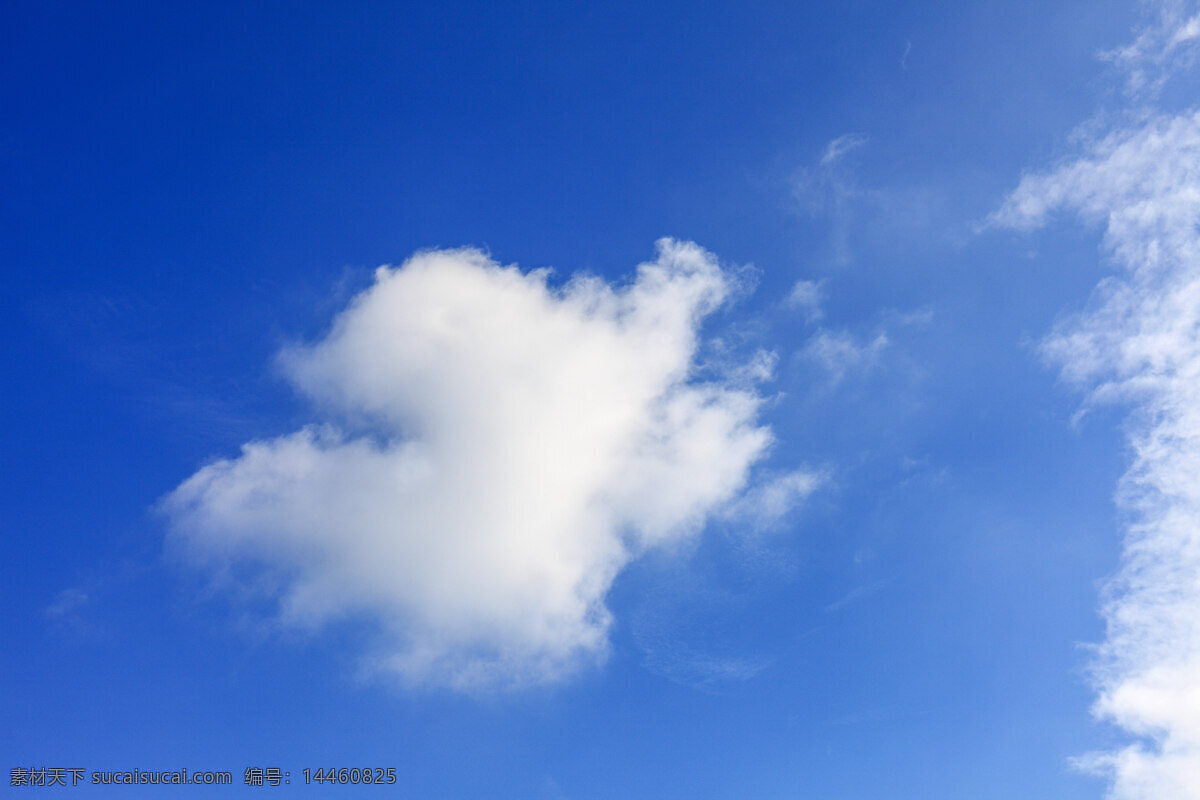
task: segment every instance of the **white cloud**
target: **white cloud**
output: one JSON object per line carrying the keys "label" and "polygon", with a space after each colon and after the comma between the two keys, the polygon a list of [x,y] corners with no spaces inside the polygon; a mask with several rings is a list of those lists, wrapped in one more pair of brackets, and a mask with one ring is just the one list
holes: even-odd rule
{"label": "white cloud", "polygon": [[778,356],[776,352],[759,349],[748,362],[729,371],[728,379],[737,385],[752,384],[766,382],[773,379],[778,361]]}
{"label": "white cloud", "polygon": [[1104,226],[1106,246],[1122,273],[1101,280],[1089,309],[1057,327],[1045,344],[1046,355],[1061,365],[1064,378],[1088,389],[1090,402],[1123,401],[1135,408],[1129,429],[1134,461],[1121,483],[1117,501],[1131,513],[1121,569],[1107,587],[1104,608],[1108,638],[1099,648],[1094,672],[1098,695],[1094,711],[1139,738],[1121,751],[1089,755],[1078,763],[1112,776],[1112,796],[1124,800],[1179,800],[1200,798],[1200,233],[1200,112],[1175,117],[1158,116],[1137,128],[1119,131],[1091,144],[1083,156],[1048,173],[1026,176],[993,218],[995,223],[1026,229],[1043,224],[1055,209],[1067,209]]}
{"label": "white cloud", "polygon": [[931,249],[957,248],[965,243],[961,222],[951,200],[942,188],[916,184],[883,184],[869,179],[869,171],[864,172],[856,162],[870,140],[862,134],[845,134],[828,142],[816,162],[795,170],[791,177],[791,191],[797,213],[824,221],[827,252],[815,254],[816,260],[828,262],[823,266],[847,267],[866,253],[888,253],[891,258],[904,251],[927,252]]}
{"label": "white cloud", "polygon": [[811,324],[820,321],[824,315],[821,305],[824,298],[822,282],[818,281],[798,280],[793,287],[785,303],[790,307],[800,310],[805,315],[805,321]]}
{"label": "white cloud", "polygon": [[828,479],[827,473],[807,470],[796,470],[762,482],[745,492],[742,497],[725,508],[723,516],[732,521],[749,524],[753,531],[767,530],[776,527]]}
{"label": "white cloud", "polygon": [[280,361],[291,380],[322,409],[328,422],[270,440],[247,443],[238,457],[204,466],[162,502],[181,550],[215,570],[249,563],[273,577],[283,622],[311,627],[350,615],[371,619],[380,631],[379,652],[371,664],[406,680],[468,688],[552,681],[605,656],[610,618],[604,599],[615,576],[638,552],[692,535],[745,489],[749,467],[766,453],[772,435],[755,421],[760,399],[752,390],[717,380],[700,384],[691,378],[701,321],[724,301],[731,285],[712,255],[692,243],[661,240],[656,261],[641,265],[632,284],[617,289],[595,277],[576,277],[559,290],[547,286],[547,273],[500,266],[478,250],[423,251],[398,268],[379,268],[374,285],[355,298],[322,341],[285,350]]}
{"label": "white cloud", "polygon": [[679,685],[704,692],[719,693],[739,683],[751,680],[770,667],[772,660],[769,656],[744,652],[743,647],[734,643],[741,637],[729,635],[741,629],[729,611],[742,605],[737,598],[716,587],[695,582],[696,574],[686,575],[676,571],[661,577],[629,616],[628,629],[632,642],[643,654],[642,666],[648,671]]}
{"label": "white cloud", "polygon": [[867,143],[867,137],[861,134],[853,133],[839,136],[828,143],[820,161],[821,165],[825,167],[830,167],[842,160],[845,154],[861,147]]}
{"label": "white cloud", "polygon": [[1103,53],[1101,57],[1115,64],[1126,73],[1127,91],[1131,94],[1153,94],[1159,91],[1172,74],[1190,66],[1195,57],[1195,48],[1188,46],[1200,38],[1200,12],[1195,3],[1184,0],[1158,0],[1147,5],[1153,5],[1158,12],[1157,20],[1142,29],[1134,42],[1126,46]]}
{"label": "white cloud", "polygon": [[89,603],[91,598],[83,589],[72,587],[59,592],[52,603],[43,610],[46,617],[59,618],[72,614]]}
{"label": "white cloud", "polygon": [[778,359],[776,352],[759,348],[750,355],[739,351],[737,345],[719,337],[714,337],[706,342],[706,352],[704,360],[697,365],[697,374],[711,376],[728,386],[753,390],[759,385],[774,380]]}
{"label": "white cloud", "polygon": [[653,641],[641,635],[639,642],[645,654],[644,666],[650,671],[680,685],[703,691],[714,691],[723,685],[751,680],[771,666],[770,661],[762,658],[715,655],[690,648],[686,644],[672,640]]}
{"label": "white cloud", "polygon": [[886,333],[880,333],[869,342],[861,342],[849,332],[822,330],[811,338],[803,350],[802,355],[820,366],[828,373],[833,384],[838,384],[851,372],[868,370],[878,364],[880,355],[890,345]]}
{"label": "white cloud", "polygon": [[794,175],[792,188],[794,196],[805,214],[829,217],[831,225],[830,234],[834,263],[844,266],[852,260],[850,236],[851,225],[856,216],[856,206],[870,195],[857,187],[852,173],[845,164],[847,154],[864,146],[868,139],[863,135],[851,133],[837,137],[827,144],[818,163],[812,167],[798,170]]}
{"label": "white cloud", "polygon": [[883,590],[884,584],[878,583],[858,585],[838,599],[826,605],[824,610],[828,613],[836,613],[851,605],[858,603],[871,597]]}

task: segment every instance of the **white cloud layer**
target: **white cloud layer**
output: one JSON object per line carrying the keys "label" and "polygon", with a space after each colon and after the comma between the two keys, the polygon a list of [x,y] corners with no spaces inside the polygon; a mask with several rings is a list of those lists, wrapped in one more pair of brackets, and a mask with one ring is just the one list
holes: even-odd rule
{"label": "white cloud layer", "polygon": [[372,665],[408,681],[469,688],[551,681],[605,656],[610,618],[604,599],[618,571],[641,551],[695,534],[709,515],[736,501],[747,485],[748,469],[768,450],[771,432],[755,422],[760,399],[751,387],[691,380],[701,320],[721,304],[732,287],[713,256],[692,243],[661,240],[656,261],[639,266],[635,282],[617,289],[597,278],[577,277],[558,290],[547,285],[547,273],[500,266],[475,249],[422,252],[398,268],[379,268],[374,285],[354,299],[321,342],[284,351],[280,360],[292,382],[326,411],[328,423],[243,447],[239,457],[206,465],[163,500],[175,537],[189,555],[214,568],[250,563],[272,576],[284,622],[312,626],[344,616],[367,617],[379,626],[382,645]]}
{"label": "white cloud layer", "polygon": [[1065,378],[1088,389],[1093,402],[1126,401],[1136,408],[1129,427],[1134,462],[1122,481],[1117,500],[1131,513],[1121,569],[1107,587],[1104,608],[1108,637],[1099,649],[1095,672],[1098,695],[1095,711],[1140,739],[1120,751],[1091,755],[1079,763],[1112,776],[1111,796],[1123,800],[1195,800],[1200,797],[1200,232],[1200,112],[1173,117],[1160,116],[1135,129],[1119,131],[1093,143],[1083,156],[1048,173],[1026,176],[993,219],[996,223],[1026,230],[1043,224],[1055,209],[1066,209],[1105,226],[1105,244],[1123,273],[1101,281],[1089,309],[1059,326],[1045,344],[1046,353],[1061,365]]}

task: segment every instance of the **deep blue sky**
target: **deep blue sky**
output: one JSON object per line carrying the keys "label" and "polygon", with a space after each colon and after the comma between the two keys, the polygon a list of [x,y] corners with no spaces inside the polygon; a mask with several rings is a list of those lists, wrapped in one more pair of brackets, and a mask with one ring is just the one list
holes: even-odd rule
{"label": "deep blue sky", "polygon": [[[1103,783],[1070,770],[1067,760],[1117,737],[1089,717],[1082,644],[1102,639],[1096,585],[1116,568],[1120,533],[1110,495],[1127,462],[1117,413],[1098,412],[1071,426],[1080,401],[1039,358],[1036,345],[1063,313],[1082,306],[1100,274],[1097,230],[1067,226],[1033,237],[977,228],[1026,172],[1063,156],[1072,131],[1098,109],[1120,104],[1120,83],[1095,56],[1128,40],[1138,12],[1129,2],[606,4],[79,4],[9,3],[0,35],[0,268],[3,272],[0,523],[2,766],[232,770],[238,784],[245,766],[395,766],[406,797],[1097,798]],[[698,242],[729,265],[751,265],[756,288],[707,321],[706,334],[780,356],[762,418],[778,439],[765,471],[819,466],[831,477],[782,528],[748,545],[732,523],[714,522],[687,553],[653,554],[624,570],[607,598],[615,619],[608,663],[552,686],[481,696],[357,680],[356,658],[367,632],[351,624],[308,633],[280,629],[167,554],[155,503],[206,462],[312,421],[311,409],[280,376],[273,357],[284,343],[317,338],[380,264],[399,264],[420,248],[478,245],[500,262],[624,280],[662,235]],[[865,345],[884,332],[888,345],[839,379],[803,353],[821,329]],[[824,318],[813,323],[783,301],[798,280],[822,281]],[[827,145],[844,134],[862,137],[832,168],[820,166]],[[751,678],[713,677],[715,662],[759,665]],[[152,790],[87,787],[72,793],[123,798]],[[293,785],[290,793],[383,794]],[[185,786],[181,798],[222,794]]]}

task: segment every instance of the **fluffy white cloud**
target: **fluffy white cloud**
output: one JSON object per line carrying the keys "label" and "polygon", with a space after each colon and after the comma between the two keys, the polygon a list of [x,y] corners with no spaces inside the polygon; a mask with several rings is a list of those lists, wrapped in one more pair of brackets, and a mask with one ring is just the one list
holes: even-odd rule
{"label": "fluffy white cloud", "polygon": [[1098,699],[1094,711],[1139,737],[1139,742],[1117,752],[1093,754],[1080,763],[1112,775],[1112,796],[1124,800],[1195,800],[1200,797],[1200,232],[1200,112],[1174,117],[1162,116],[1094,142],[1082,157],[1045,174],[1027,176],[993,218],[996,223],[1024,229],[1042,225],[1052,211],[1062,208],[1104,225],[1106,246],[1123,272],[1101,281],[1089,309],[1059,326],[1045,344],[1046,353],[1062,366],[1064,377],[1088,389],[1093,402],[1120,400],[1135,408],[1129,429],[1134,461],[1121,483],[1118,500],[1131,514],[1120,572],[1107,586],[1104,612],[1108,628],[1095,668]]}
{"label": "fluffy white cloud", "polygon": [[701,320],[723,302],[731,286],[713,256],[694,244],[661,240],[656,261],[641,265],[632,284],[616,288],[594,277],[577,277],[558,290],[547,285],[547,273],[500,266],[477,250],[420,252],[399,268],[379,268],[374,285],[355,298],[322,341],[285,350],[280,361],[296,386],[319,405],[328,421],[279,438],[246,444],[237,458],[210,463],[163,500],[177,542],[193,557],[213,567],[250,563],[272,577],[284,621],[309,626],[352,614],[374,620],[382,634],[375,666],[412,681],[466,688],[553,680],[605,655],[610,617],[604,598],[617,572],[641,551],[697,533],[709,515],[736,501],[746,487],[748,469],[770,446],[770,431],[755,422],[760,399],[750,387],[691,378]]}

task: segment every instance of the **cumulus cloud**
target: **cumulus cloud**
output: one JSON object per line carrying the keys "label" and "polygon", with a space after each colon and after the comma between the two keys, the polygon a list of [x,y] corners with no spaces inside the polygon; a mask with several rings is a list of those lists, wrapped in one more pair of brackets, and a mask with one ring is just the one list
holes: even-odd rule
{"label": "cumulus cloud", "polygon": [[1046,355],[1061,366],[1064,378],[1087,389],[1090,402],[1124,401],[1134,409],[1129,429],[1134,463],[1121,481],[1117,500],[1130,514],[1121,568],[1105,590],[1106,641],[1099,646],[1094,673],[1098,696],[1094,711],[1138,738],[1122,750],[1090,755],[1078,763],[1111,776],[1111,796],[1123,800],[1179,800],[1200,798],[1200,233],[1200,112],[1176,116],[1158,116],[1133,129],[1116,131],[1090,144],[1080,157],[1048,172],[1026,176],[995,215],[992,222],[1026,230],[1044,224],[1055,209],[1068,210],[1104,227],[1105,245],[1120,272],[1101,281],[1088,309],[1059,325],[1044,344]]}
{"label": "cumulus cloud", "polygon": [[321,410],[323,422],[277,438],[247,443],[238,456],[204,466],[162,501],[176,542],[184,553],[215,570],[251,565],[275,587],[282,621],[312,627],[346,616],[372,620],[380,634],[372,666],[411,682],[470,688],[552,681],[604,658],[611,617],[604,600],[616,574],[642,551],[695,535],[710,516],[737,500],[748,486],[748,470],[770,447],[771,432],[755,420],[761,400],[751,388],[719,379],[699,383],[693,373],[701,322],[727,298],[731,282],[712,255],[693,244],[663,239],[655,261],[641,265],[633,282],[617,288],[595,277],[576,277],[558,289],[548,285],[548,273],[501,266],[471,249],[421,252],[397,268],[383,267],[317,343],[289,348],[279,358],[286,375]]}

